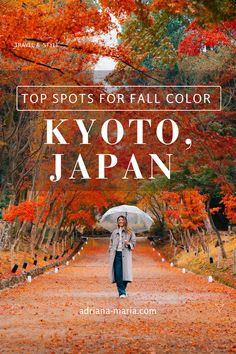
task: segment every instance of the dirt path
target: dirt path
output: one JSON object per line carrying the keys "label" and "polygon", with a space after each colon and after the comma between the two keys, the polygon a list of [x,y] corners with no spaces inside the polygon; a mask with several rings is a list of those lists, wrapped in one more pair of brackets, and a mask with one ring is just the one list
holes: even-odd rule
{"label": "dirt path", "polygon": [[[208,283],[206,279],[190,273],[184,274],[178,269],[172,268],[166,263],[162,263],[156,251],[154,253],[147,240],[138,240],[133,256],[133,268],[134,282],[128,285],[128,298],[119,299],[115,285],[110,283],[108,276],[108,239],[90,240],[82,252],[69,266],[59,270],[58,275],[51,272],[34,279],[32,283],[26,283],[15,288],[5,290],[0,293],[0,333],[1,353],[138,353],[225,353],[236,352],[236,291],[216,283]],[[107,314],[101,314],[102,308]],[[85,314],[88,311],[97,313]]]}

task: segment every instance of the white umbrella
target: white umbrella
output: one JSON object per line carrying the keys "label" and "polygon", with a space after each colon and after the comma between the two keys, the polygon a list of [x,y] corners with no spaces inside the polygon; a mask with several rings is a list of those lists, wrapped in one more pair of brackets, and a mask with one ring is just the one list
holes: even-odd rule
{"label": "white umbrella", "polygon": [[100,223],[102,227],[112,232],[117,225],[117,218],[121,215],[125,216],[127,218],[128,224],[134,231],[135,232],[142,232],[150,229],[151,226],[153,222],[153,219],[146,213],[137,207],[136,206],[128,205],[121,205],[109,209],[102,217],[100,220]]}

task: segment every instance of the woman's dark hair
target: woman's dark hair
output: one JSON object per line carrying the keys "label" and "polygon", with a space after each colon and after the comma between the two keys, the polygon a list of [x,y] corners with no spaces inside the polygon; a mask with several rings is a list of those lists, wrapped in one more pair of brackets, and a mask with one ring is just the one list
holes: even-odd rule
{"label": "woman's dark hair", "polygon": [[123,218],[124,222],[125,220],[124,228],[126,232],[130,235],[131,235],[132,231],[132,229],[128,226],[128,222],[126,217],[123,215],[121,215],[117,217],[117,225],[118,223],[119,218]]}
{"label": "woman's dark hair", "polygon": [[125,220],[126,224],[128,224],[127,219],[125,216],[121,215],[117,217],[117,223],[119,219],[119,218],[123,218]]}

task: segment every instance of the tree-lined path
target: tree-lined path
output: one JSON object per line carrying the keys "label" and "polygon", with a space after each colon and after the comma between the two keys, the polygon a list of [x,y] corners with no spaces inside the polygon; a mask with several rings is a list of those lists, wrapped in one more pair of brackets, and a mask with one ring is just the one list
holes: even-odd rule
{"label": "tree-lined path", "polygon": [[[90,239],[79,256],[66,267],[60,269],[58,274],[50,272],[36,278],[30,283],[26,283],[12,289],[3,290],[0,294],[0,340],[2,353],[191,353],[221,353],[236,352],[235,338],[236,330],[236,291],[217,283],[208,283],[206,279],[190,273],[183,274],[180,269],[170,267],[168,263],[163,263],[157,251],[153,251],[147,239],[138,239],[136,248],[133,254],[133,268],[134,282],[128,285],[128,298],[118,299],[115,283],[111,285],[108,274],[108,239]],[[157,313],[133,314],[127,312],[154,309]],[[90,314],[82,313],[85,309],[100,312],[103,308],[108,314]],[[114,313],[115,309],[123,309],[123,313]]]}

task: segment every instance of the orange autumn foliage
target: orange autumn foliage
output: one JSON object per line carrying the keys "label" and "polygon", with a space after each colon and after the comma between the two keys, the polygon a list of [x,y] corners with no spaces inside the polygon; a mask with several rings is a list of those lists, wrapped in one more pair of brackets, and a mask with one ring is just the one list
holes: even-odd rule
{"label": "orange autumn foliage", "polygon": [[203,221],[207,216],[207,212],[205,211],[205,207],[204,202],[205,202],[207,198],[205,195],[201,195],[197,190],[184,190],[182,193],[183,201],[182,216],[181,214],[182,222],[182,226],[185,228],[189,228],[195,231],[198,227],[203,225]]}
{"label": "orange autumn foliage", "polygon": [[232,223],[236,223],[236,196],[234,195],[226,194],[222,199],[221,203],[223,203],[225,207],[225,211],[224,212],[226,216],[230,221]]}
{"label": "orange autumn foliage", "polygon": [[13,221],[18,218],[21,222],[26,221],[30,222],[34,222],[35,220],[36,215],[37,203],[31,200],[30,200],[23,202],[16,206],[15,205],[11,205],[9,209],[6,212],[4,216],[4,220],[7,221]]}
{"label": "orange autumn foliage", "polygon": [[181,227],[185,229],[189,229],[196,230],[198,227],[203,225],[203,221],[207,217],[207,213],[205,209],[204,201],[208,198],[204,195],[201,195],[197,190],[193,189],[187,189],[179,193],[175,192],[163,192],[162,197],[166,207],[164,214],[166,221],[168,227],[172,229],[177,226]]}
{"label": "orange autumn foliage", "polygon": [[197,56],[201,54],[204,48],[218,48],[221,46],[230,46],[235,49],[235,43],[232,39],[233,34],[236,28],[236,20],[224,22],[219,25],[213,24],[211,28],[203,29],[196,20],[191,23],[185,30],[186,35],[180,43],[178,49],[178,53],[180,57],[184,55],[193,56]]}
{"label": "orange autumn foliage", "polygon": [[[140,1],[116,1],[100,0],[101,12],[94,6],[89,6],[87,2],[67,1],[59,8],[55,2],[47,3],[43,2],[35,6],[27,3],[27,7],[8,8],[3,14],[0,26],[2,35],[0,39],[0,50],[4,59],[14,67],[20,64],[20,70],[31,70],[41,66],[47,70],[51,68],[53,61],[53,69],[64,71],[72,69],[78,71],[93,67],[97,60],[99,55],[106,55],[129,62],[132,57],[126,48],[119,45],[115,48],[111,48],[102,41],[98,43],[93,42],[93,38],[108,32],[115,27],[111,20],[109,10],[119,17],[128,16],[134,13],[143,17],[149,16],[151,12],[163,9],[173,13],[182,13],[193,9],[191,2],[183,0],[177,1],[153,1],[151,5]],[[163,201],[167,206],[165,213],[167,221],[171,227],[179,225],[184,228],[194,229],[201,225],[205,217],[205,213],[203,203],[205,198],[196,191],[192,190],[187,190],[181,193],[165,192],[163,196]],[[199,159],[203,165],[217,168],[217,158],[221,167],[229,163],[225,156],[225,150],[221,148],[227,146],[228,153],[233,156],[235,138],[228,136],[222,136],[213,131],[205,132],[198,128],[198,122],[191,121],[191,127],[185,123],[184,118],[189,123],[189,116],[182,114],[178,118],[182,123],[183,136],[191,129],[195,139],[195,146],[191,149],[196,155],[199,150]],[[113,192],[105,197],[101,192],[93,191],[89,193],[81,193],[79,197],[74,200],[67,209],[67,219],[79,223],[83,222],[90,224],[95,221],[93,215],[94,209],[101,210],[117,202],[121,203],[122,199]],[[179,50],[186,54],[199,54],[204,39],[204,45],[215,46],[222,43],[227,44],[231,41],[223,28],[215,27],[210,31],[201,29],[194,21],[188,28],[185,39],[181,42]],[[36,221],[36,208],[39,215],[46,197],[44,195],[41,202],[28,201],[12,207],[5,215],[5,220],[12,221],[18,218],[22,221]],[[15,42],[38,43],[60,43],[61,46],[46,51],[35,47],[31,48],[14,48]],[[55,207],[56,213],[54,224],[58,223],[62,214],[63,205],[68,203],[73,194],[68,192],[65,198],[58,196]],[[176,165],[185,158],[189,158],[188,153],[177,144],[174,151],[183,151],[181,155],[176,157]],[[226,201],[226,211],[229,216],[230,220],[234,220],[234,207]],[[144,148],[140,147],[138,153],[145,166]],[[49,212],[48,204],[44,210],[42,221],[45,221]],[[120,160],[120,164],[126,164],[127,155],[123,154]],[[233,22],[227,25],[227,30],[234,31]],[[204,149],[214,152],[214,158],[208,155]],[[197,37],[197,46],[191,39]],[[150,146],[156,142],[149,140]],[[90,184],[92,190],[95,184]],[[193,167],[197,169],[196,162]],[[23,186],[26,188],[27,180]],[[200,170],[202,165],[198,164]],[[126,119],[126,115],[121,116]],[[127,141],[127,151],[129,146]],[[117,195],[123,193],[119,191]]]}
{"label": "orange autumn foliage", "polygon": [[95,221],[94,222],[94,217],[92,216],[91,211],[80,210],[78,211],[73,213],[69,213],[68,217],[67,215],[68,220],[77,222],[76,223],[76,226],[85,226],[83,225],[89,226],[93,226]]}

